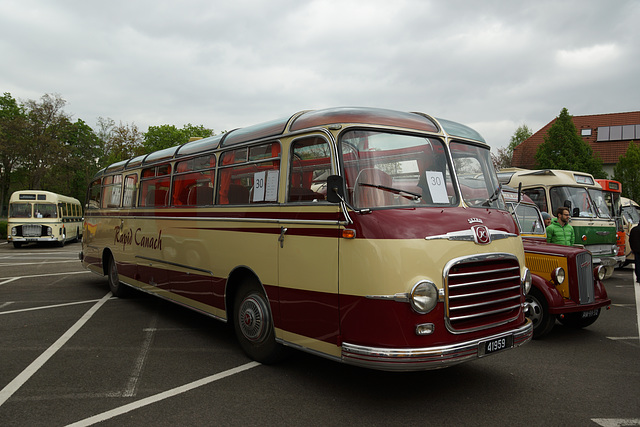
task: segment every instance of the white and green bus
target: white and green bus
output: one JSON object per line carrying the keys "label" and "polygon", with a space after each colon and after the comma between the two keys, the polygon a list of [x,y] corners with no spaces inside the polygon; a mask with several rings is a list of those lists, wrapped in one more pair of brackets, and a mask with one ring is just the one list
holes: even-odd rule
{"label": "white and green bus", "polygon": [[24,190],[14,192],[10,198],[7,229],[7,240],[19,249],[23,244],[32,243],[55,243],[60,246],[70,241],[77,241],[81,239],[83,226],[83,215],[81,203],[74,198],[42,190]]}
{"label": "white and green bus", "polygon": [[547,212],[554,218],[559,207],[569,207],[571,214],[571,224],[575,231],[575,238],[574,245],[582,246],[591,252],[593,256],[593,264],[603,265],[606,269],[605,279],[610,277],[616,265],[624,262],[624,255],[618,255],[615,218],[611,216],[601,187],[591,174],[580,172],[550,169],[536,170],[529,170],[517,168],[501,169],[498,175],[500,182],[515,188],[521,187],[523,193],[530,197],[542,212]]}

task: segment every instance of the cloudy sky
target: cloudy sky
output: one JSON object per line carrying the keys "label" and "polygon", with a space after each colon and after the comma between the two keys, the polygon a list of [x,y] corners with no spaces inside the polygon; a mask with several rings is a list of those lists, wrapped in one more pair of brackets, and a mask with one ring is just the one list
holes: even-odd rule
{"label": "cloudy sky", "polygon": [[517,127],[525,123],[535,132],[567,108],[572,116],[640,110],[640,0],[485,0],[224,0],[112,0],[99,2],[91,0],[0,0],[0,93],[9,92],[16,100],[38,99],[46,93],[58,94],[67,101],[65,112],[95,127],[98,116],[137,126],[143,133],[152,125],[201,125],[219,132],[291,115],[295,111],[336,106],[369,106],[421,112],[467,124],[480,131],[494,149],[506,146]]}

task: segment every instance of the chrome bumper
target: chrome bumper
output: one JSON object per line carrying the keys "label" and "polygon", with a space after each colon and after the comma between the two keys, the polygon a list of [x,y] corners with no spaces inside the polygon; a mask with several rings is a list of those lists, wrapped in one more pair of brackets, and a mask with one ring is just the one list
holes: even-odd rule
{"label": "chrome bumper", "polygon": [[528,318],[526,324],[516,329],[498,334],[468,341],[445,346],[435,347],[400,349],[396,348],[389,348],[369,347],[346,343],[342,343],[342,362],[363,367],[388,371],[412,371],[436,369],[447,367],[484,356],[482,346],[484,342],[503,337],[513,335],[513,348],[523,345],[531,340],[533,333],[533,325]]}

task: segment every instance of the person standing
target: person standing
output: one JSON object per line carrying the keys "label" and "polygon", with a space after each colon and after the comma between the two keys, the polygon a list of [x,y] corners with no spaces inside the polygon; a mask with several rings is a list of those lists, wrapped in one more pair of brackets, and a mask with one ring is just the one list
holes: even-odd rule
{"label": "person standing", "polygon": [[634,255],[635,273],[635,281],[640,283],[640,248],[640,225],[635,225],[631,230],[629,234],[629,243]]}
{"label": "person standing", "polygon": [[546,230],[547,234],[547,242],[561,245],[572,246],[574,243],[575,233],[573,227],[569,224],[570,218],[570,210],[566,207],[560,207],[556,212],[556,216]]}
{"label": "person standing", "polygon": [[545,212],[541,212],[545,227],[545,228],[549,226],[551,223],[552,219],[549,213]]}

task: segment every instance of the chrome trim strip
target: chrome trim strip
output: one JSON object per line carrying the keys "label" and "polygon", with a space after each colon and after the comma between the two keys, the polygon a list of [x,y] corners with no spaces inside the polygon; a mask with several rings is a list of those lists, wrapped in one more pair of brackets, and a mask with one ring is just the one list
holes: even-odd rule
{"label": "chrome trim strip", "polygon": [[[348,225],[348,221],[332,220],[307,220],[285,219],[261,218],[248,218],[226,217],[188,217],[142,216],[128,216],[123,219],[140,220],[146,219],[157,220],[169,220],[192,221],[232,222],[264,223],[277,224],[303,224],[326,225],[333,226]],[[92,216],[92,218],[100,217],[103,218],[120,219],[123,217],[115,217],[103,215],[98,216]]]}
{"label": "chrome trim strip", "polygon": [[364,297],[368,299],[385,300],[389,300],[397,302],[409,302],[409,294],[407,293],[397,293],[394,295],[367,295]]}
{"label": "chrome trim strip", "polygon": [[[430,236],[425,237],[425,240],[436,240],[441,239],[455,241],[475,241],[474,236],[474,232],[470,229],[468,230],[463,230],[451,232],[445,234]],[[498,230],[490,230],[490,235],[492,240],[498,240],[513,237],[518,237],[518,234],[510,233]]]}
{"label": "chrome trim strip", "polygon": [[201,272],[206,273],[213,277],[214,275],[212,271],[204,269],[189,266],[184,264],[176,263],[155,258],[146,257],[138,255],[135,255],[135,258],[140,259],[151,262],[155,262],[173,266],[180,267],[187,269]]}
{"label": "chrome trim strip", "polygon": [[525,324],[509,331],[471,340],[443,346],[416,348],[393,348],[371,347],[347,343],[342,343],[342,362],[368,368],[390,371],[414,371],[443,368],[484,356],[480,349],[484,342],[498,338],[513,335],[514,341],[513,348],[523,345],[531,340],[533,333],[533,325],[527,318]]}

